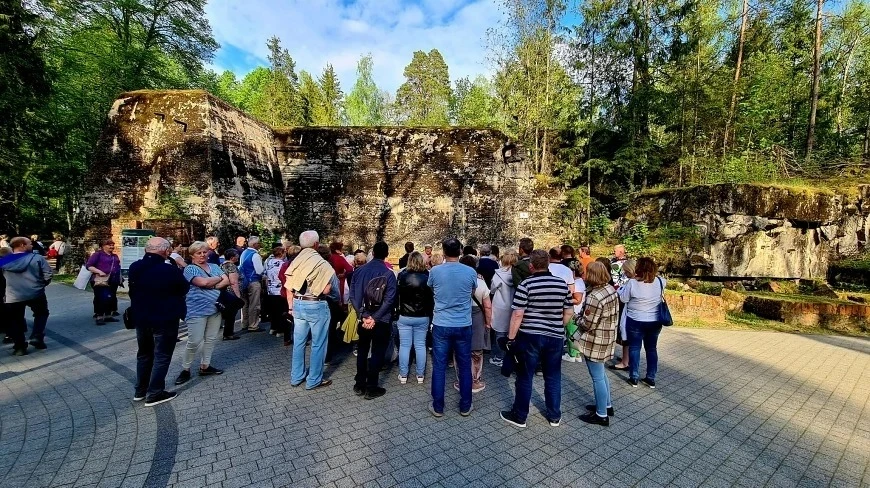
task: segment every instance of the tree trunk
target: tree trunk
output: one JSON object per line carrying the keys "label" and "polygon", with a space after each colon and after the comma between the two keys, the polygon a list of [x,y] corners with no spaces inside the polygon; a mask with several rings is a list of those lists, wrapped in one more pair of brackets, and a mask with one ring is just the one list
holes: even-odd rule
{"label": "tree trunk", "polygon": [[738,88],[742,69],[743,53],[746,27],[748,22],[748,12],[749,4],[748,0],[743,0],[743,4],[741,18],[741,24],[739,32],[738,47],[738,54],[735,69],[731,98],[728,115],[723,136],[723,158],[727,150],[729,139],[729,135],[735,115],[738,95]]}
{"label": "tree trunk", "polygon": [[867,122],[865,128],[865,137],[863,146],[863,150],[862,159],[867,160],[870,155],[870,113],[868,113],[868,117]]}
{"label": "tree trunk", "polygon": [[817,10],[815,24],[815,34],[812,81],[812,85],[810,97],[810,111],[807,131],[806,148],[806,161],[809,162],[811,158],[815,139],[815,130],[820,84],[820,71],[822,28],[822,12],[824,0],[817,0]]}

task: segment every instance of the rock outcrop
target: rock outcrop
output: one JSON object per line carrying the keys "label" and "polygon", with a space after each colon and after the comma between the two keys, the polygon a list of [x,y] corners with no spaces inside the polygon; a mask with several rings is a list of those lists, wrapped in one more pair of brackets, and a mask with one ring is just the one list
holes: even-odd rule
{"label": "rock outcrop", "polygon": [[711,275],[817,279],[824,279],[830,262],[841,258],[858,255],[866,249],[870,225],[870,185],[860,185],[835,191],[756,185],[735,185],[724,184],[654,191],[642,194],[634,201],[622,224],[624,229],[641,220],[652,227],[667,223],[697,226],[704,239],[704,250],[695,250],[706,255],[712,267]]}
{"label": "rock outcrop", "polygon": [[194,220],[207,232],[220,234],[226,243],[236,232],[248,232],[257,226],[292,238],[304,229],[317,229],[325,239],[339,239],[349,246],[369,245],[379,238],[398,246],[404,241],[431,242],[452,234],[470,242],[513,243],[522,236],[558,238],[558,226],[549,220],[559,196],[545,198],[535,190],[535,181],[523,157],[526,152],[498,131],[473,129],[321,127],[272,129],[202,91],[140,91],[123,94],[110,110],[77,219],[79,234],[89,238],[111,235],[112,221],[137,222],[162,218]]}

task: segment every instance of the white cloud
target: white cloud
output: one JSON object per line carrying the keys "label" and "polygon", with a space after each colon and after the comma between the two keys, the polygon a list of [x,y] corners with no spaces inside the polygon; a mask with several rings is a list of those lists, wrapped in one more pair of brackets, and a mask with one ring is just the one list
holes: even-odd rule
{"label": "white cloud", "polygon": [[[212,0],[207,3],[206,11],[216,39],[223,45],[231,45],[266,64],[268,52],[265,43],[270,36],[277,35],[296,61],[298,69],[318,75],[327,63],[333,64],[346,91],[354,84],[356,63],[360,56],[370,52],[374,58],[374,77],[382,88],[395,91],[403,80],[402,72],[416,50],[439,49],[448,64],[451,79],[489,72],[486,57],[485,39],[487,29],[496,26],[501,15],[494,0],[358,0],[352,3],[345,0]],[[222,69],[218,61],[216,68]]]}

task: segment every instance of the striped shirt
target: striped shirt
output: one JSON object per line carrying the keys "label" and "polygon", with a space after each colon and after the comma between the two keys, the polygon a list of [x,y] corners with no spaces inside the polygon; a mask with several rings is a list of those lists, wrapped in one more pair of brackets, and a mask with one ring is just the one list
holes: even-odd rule
{"label": "striped shirt", "polygon": [[520,331],[527,333],[559,338],[564,338],[564,323],[563,318],[564,310],[573,308],[572,298],[564,280],[551,274],[550,272],[545,271],[536,273],[524,280],[516,289],[512,306],[512,310],[524,310]]}

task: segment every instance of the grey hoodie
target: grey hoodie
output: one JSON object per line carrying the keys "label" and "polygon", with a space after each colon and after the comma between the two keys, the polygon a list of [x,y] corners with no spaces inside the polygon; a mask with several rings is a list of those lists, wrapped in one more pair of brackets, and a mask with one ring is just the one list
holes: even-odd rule
{"label": "grey hoodie", "polygon": [[43,256],[36,254],[28,254],[27,256],[17,259],[2,266],[3,273],[6,280],[5,303],[15,303],[30,300],[40,295],[52,279],[52,270],[47,261]]}

